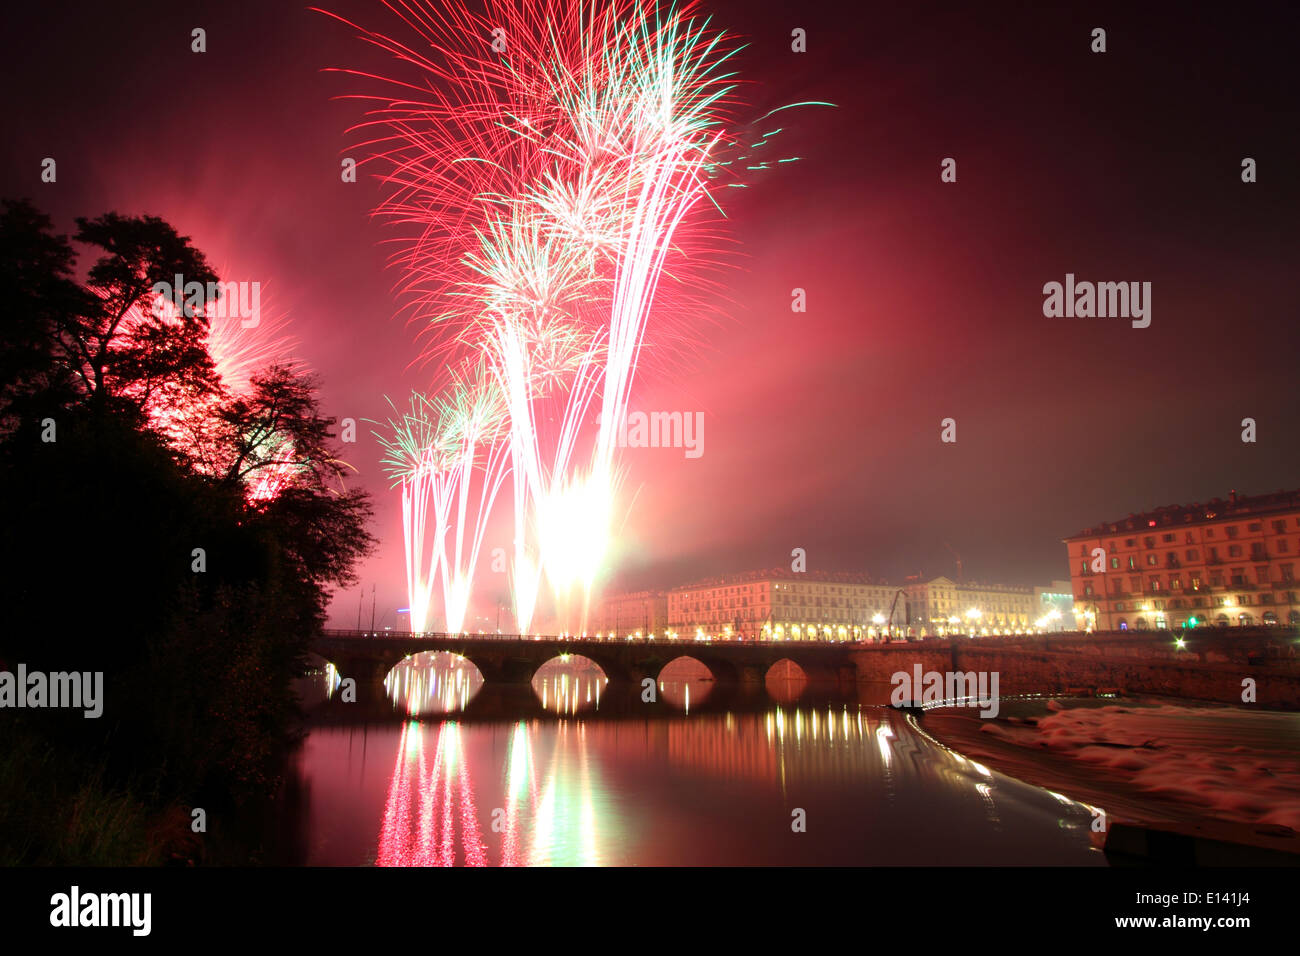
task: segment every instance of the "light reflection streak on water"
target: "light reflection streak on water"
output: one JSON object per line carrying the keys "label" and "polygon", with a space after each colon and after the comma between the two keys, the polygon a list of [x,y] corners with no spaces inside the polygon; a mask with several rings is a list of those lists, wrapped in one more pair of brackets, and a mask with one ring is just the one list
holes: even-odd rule
{"label": "light reflection streak on water", "polygon": [[[597,762],[589,752],[585,725],[561,724],[550,756],[539,762],[532,740],[539,727],[519,722],[510,727],[504,776],[505,807],[488,815],[501,823],[500,865],[600,865],[605,859],[604,839],[616,837],[620,830],[603,819],[601,809],[609,805]],[[397,757],[390,780],[378,842],[377,866],[448,866],[458,864],[481,866],[490,864],[477,816],[474,792],[461,726],[449,721],[436,726],[412,721],[403,726]],[[438,735],[432,759],[427,758],[426,738],[430,734]]]}
{"label": "light reflection streak on water", "polygon": [[533,773],[534,761],[531,744],[531,737],[524,722],[520,721],[513,726],[510,735],[510,755],[506,778],[507,798],[502,825],[502,866],[518,866],[526,863],[526,857],[519,852],[522,824],[520,819],[521,809],[525,804],[523,798],[527,793],[536,803],[536,785]]}
{"label": "light reflection streak on water", "polygon": [[579,725],[578,731],[582,739],[581,757],[582,777],[582,823],[580,827],[583,853],[582,860],[584,866],[598,866],[602,862],[599,855],[598,821],[592,797],[593,789],[592,782],[593,772],[586,744],[586,724]]}
{"label": "light reflection streak on water", "polygon": [[577,675],[566,673],[542,675],[534,677],[533,686],[544,709],[563,715],[574,715],[588,710],[599,711],[601,693],[608,681],[604,676],[586,673]]}
{"label": "light reflection streak on water", "polygon": [[[714,688],[714,683],[689,676],[678,679],[661,679],[658,683],[659,696],[664,704],[682,710],[684,714],[689,715],[693,706],[697,708],[705,701]],[[672,665],[663,669],[668,672]]]}
{"label": "light reflection streak on water", "polygon": [[598,823],[597,802],[607,804],[604,787],[588,754],[586,725],[566,722],[557,728],[556,745],[544,775],[540,800],[535,800],[536,812],[533,817],[533,836],[529,857],[525,862],[530,865],[598,866],[602,861],[602,837],[604,828]]}
{"label": "light reflection streak on water", "polygon": [[342,682],[342,678],[334,664],[328,661],[323,668],[323,677],[325,684],[325,696],[327,700],[332,699],[333,693]]}
{"label": "light reflection streak on water", "polygon": [[[961,767],[970,766],[991,783],[995,780],[993,773],[989,768],[952,750],[925,731],[914,719],[909,718],[909,725],[918,735],[943,752],[956,764]],[[1080,809],[1095,817],[1099,814],[1104,814],[1104,810],[1083,802],[1075,800],[1060,793],[1042,788],[1041,792],[1048,794],[1072,814],[1077,814]],[[1069,815],[1058,818],[1058,825],[1071,826]],[[994,808],[990,800],[990,816],[993,821],[999,822]],[[984,791],[977,786],[982,795]]]}
{"label": "light reflection streak on water", "polygon": [[[817,708],[774,708],[762,713],[730,713],[638,724],[632,734],[627,723],[568,718],[579,681],[559,679],[563,694],[541,691],[563,719],[519,721],[506,725],[408,722],[403,726],[385,802],[377,858],[378,865],[596,865],[621,862],[652,829],[639,814],[638,788],[627,789],[626,768],[663,765],[696,780],[713,779],[721,786],[742,785],[759,800],[766,791],[783,800],[796,798],[809,783],[842,783],[877,794],[883,808],[914,789],[925,794],[924,804],[958,814],[963,805],[998,830],[1019,821],[1029,789],[1019,784],[1005,794],[1006,781],[981,764],[947,750],[928,747],[929,735],[906,719],[887,711],[840,705]],[[1058,794],[1042,795],[1068,830],[1078,830],[1081,806]],[[481,782],[481,819],[476,810],[471,764]],[[505,732],[504,746],[485,746],[486,736]],[[902,800],[898,812],[919,801]]]}
{"label": "light reflection streak on water", "polygon": [[[459,863],[472,866],[486,865],[481,832],[476,815],[473,783],[464,753],[461,726],[451,721],[434,728],[411,721],[403,726],[396,764],[390,780],[376,856],[377,866],[451,866]],[[426,733],[438,734],[431,766],[428,761],[425,744]],[[457,858],[457,835],[460,839],[460,859]]]}
{"label": "light reflection streak on water", "polygon": [[887,769],[891,766],[893,753],[888,741],[894,737],[892,728],[887,722],[883,722],[877,727],[876,734],[876,742],[884,765]]}

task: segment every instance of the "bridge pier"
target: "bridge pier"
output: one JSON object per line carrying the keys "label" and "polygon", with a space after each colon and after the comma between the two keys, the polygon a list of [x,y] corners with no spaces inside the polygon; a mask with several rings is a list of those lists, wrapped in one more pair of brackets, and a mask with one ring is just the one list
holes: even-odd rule
{"label": "bridge pier", "polygon": [[477,668],[487,683],[529,685],[539,665],[526,659],[516,658],[502,654],[480,653],[465,658]]}
{"label": "bridge pier", "polygon": [[384,684],[388,674],[403,657],[381,656],[357,656],[340,657],[333,662],[337,672],[342,679],[354,679],[358,700],[384,699],[386,695]]}

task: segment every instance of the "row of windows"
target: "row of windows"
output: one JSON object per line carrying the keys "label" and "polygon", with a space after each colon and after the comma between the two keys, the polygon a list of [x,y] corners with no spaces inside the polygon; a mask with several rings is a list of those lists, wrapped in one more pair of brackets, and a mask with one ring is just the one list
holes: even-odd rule
{"label": "row of windows", "polygon": [[[886,608],[889,602],[873,602],[849,598],[811,599],[803,598],[803,603],[798,602],[799,595],[776,595],[775,605],[783,611],[801,608],[805,610],[841,607],[861,612]],[[675,614],[709,612],[717,610],[745,609],[751,606],[748,598],[673,604],[670,611]],[[1028,603],[1012,605],[1000,602],[980,605],[980,610],[986,614],[1030,613]],[[931,607],[931,613],[946,616],[963,613],[968,609],[965,602],[935,602]],[[761,608],[771,608],[772,604],[756,601],[754,606]]]}
{"label": "row of windows", "polygon": [[[1129,605],[1130,609],[1136,610],[1148,603],[1154,610],[1161,610],[1165,608],[1179,608],[1230,607],[1236,605],[1250,605],[1258,603],[1262,605],[1291,604],[1296,603],[1296,592],[1291,591],[1275,593],[1271,591],[1258,594],[1245,593],[1222,596],[1206,597],[1156,599],[1138,604]],[[1122,611],[1126,609],[1126,602],[1117,600],[1114,604],[1114,611]]]}
{"label": "row of windows", "polygon": [[[795,596],[838,596],[868,604],[888,603],[900,588],[808,583],[778,583],[770,586],[777,592],[790,592]],[[696,589],[668,594],[668,601],[674,605],[705,600],[742,599],[749,597],[767,598],[768,584],[752,584],[721,587]],[[917,594],[913,590],[904,589],[913,599],[942,598],[952,601],[980,606],[1007,598],[1009,592],[954,588],[950,589],[938,589]],[[1017,598],[1032,599],[1029,590],[1015,593]],[[790,594],[776,596],[788,600]]]}
{"label": "row of windows", "polygon": [[[1255,623],[1253,615],[1246,613],[1240,613],[1235,615],[1235,623],[1242,626],[1249,626]],[[1219,626],[1227,626],[1234,623],[1227,613],[1220,613],[1213,619],[1213,623]],[[1274,612],[1268,611],[1260,617],[1265,625],[1278,624],[1278,617]],[[1288,615],[1288,623],[1293,626],[1300,625],[1300,611],[1291,611]],[[1150,622],[1142,617],[1138,617],[1135,623],[1136,628],[1140,630],[1147,630],[1151,628]],[[1121,617],[1116,622],[1118,629],[1127,630],[1130,622],[1125,618]],[[1175,627],[1180,626],[1183,622],[1176,619],[1173,623]],[[1161,626],[1166,626],[1160,622],[1157,622]]]}
{"label": "row of windows", "polygon": [[865,586],[826,584],[817,582],[799,582],[783,583],[762,582],[751,584],[690,589],[696,593],[715,592],[731,595],[761,593],[771,590],[797,590],[811,593],[844,595],[867,591],[890,592],[889,588],[884,587],[872,588]]}
{"label": "row of windows", "polygon": [[[1279,535],[1287,533],[1288,519],[1281,518],[1270,521],[1271,532]],[[1232,525],[1217,529],[1223,531],[1227,538],[1234,539],[1240,535],[1240,526]],[[1263,532],[1263,522],[1249,522],[1246,526],[1247,533],[1253,534]],[[1184,532],[1184,544],[1200,543],[1195,532],[1189,530]],[[1161,544],[1171,544],[1177,541],[1177,533],[1165,533],[1160,536]],[[1156,547],[1156,536],[1149,535],[1142,538],[1143,545],[1147,550]],[[1138,538],[1123,539],[1123,548],[1129,549],[1138,548]],[[1107,551],[1114,552],[1121,550],[1118,538],[1108,542]],[[1204,539],[1215,539],[1216,527],[1203,528]],[[1080,544],[1080,554],[1087,554],[1089,550],[1087,542]],[[1300,516],[1294,518],[1294,528],[1300,529]]]}
{"label": "row of windows", "polygon": [[[879,602],[870,602],[864,599],[842,598],[818,598],[810,599],[806,596],[792,595],[776,595],[775,604],[783,606],[792,606],[801,602],[806,602],[806,606],[867,609],[881,606]],[[728,598],[726,599],[698,601],[689,603],[675,602],[672,606],[673,611],[708,611],[718,609],[747,608],[751,606],[749,598]],[[771,602],[755,601],[754,607],[772,607]]]}
{"label": "row of windows", "polygon": [[[1001,602],[994,603],[979,603],[975,605],[984,613],[992,612],[1009,613],[1027,613],[1031,606],[1031,602],[1024,602],[1013,605]],[[934,602],[932,608],[935,613],[946,612],[963,613],[973,605],[967,602]]]}
{"label": "row of windows", "polygon": [[791,620],[808,622],[854,624],[861,625],[865,624],[861,615],[852,615],[845,612],[823,612],[818,614],[800,613],[800,609],[795,608],[776,616],[760,614],[753,610],[724,613],[719,611],[703,612],[696,614],[674,614],[669,616],[669,625],[675,627],[721,624],[744,623],[786,622]]}
{"label": "row of windows", "polygon": [[[1270,566],[1255,567],[1255,585],[1266,586],[1272,583],[1289,584],[1295,581],[1294,564],[1289,563],[1279,566],[1280,578],[1274,581]],[[1209,576],[1209,587],[1216,588],[1229,587],[1241,587],[1249,585],[1249,576],[1245,568],[1231,568],[1229,574],[1214,573]],[[1169,578],[1169,590],[1180,590],[1184,588],[1195,591],[1200,590],[1203,585],[1202,575],[1191,575],[1185,579],[1180,575],[1174,575]],[[1142,588],[1143,578],[1137,575],[1128,576],[1128,590],[1139,593]],[[1164,588],[1162,576],[1151,576],[1145,580],[1150,590],[1159,591]],[[1117,576],[1111,579],[1111,592],[1117,594],[1125,592],[1124,579]],[[1084,583],[1084,594],[1090,596],[1096,593],[1092,583]]]}
{"label": "row of windows", "polygon": [[[1242,545],[1228,545],[1227,558],[1247,558],[1254,560],[1269,560],[1270,556],[1262,543],[1251,543],[1250,555],[1246,555]],[[1180,566],[1181,560],[1177,551],[1163,552],[1164,566],[1175,567]],[[1282,538],[1275,542],[1277,555],[1288,555],[1293,553],[1288,539]],[[1207,563],[1217,563],[1223,559],[1217,546],[1210,546],[1207,550]],[[1146,556],[1146,567],[1161,567],[1161,554],[1149,552]],[[1191,563],[1200,563],[1200,550],[1194,548],[1184,551],[1185,560]],[[1109,569],[1120,570],[1122,558],[1112,555],[1109,560]],[[1130,555],[1125,560],[1125,566],[1129,571],[1137,568],[1137,556]],[[1080,565],[1081,573],[1088,576],[1091,572],[1091,560],[1083,560]]]}

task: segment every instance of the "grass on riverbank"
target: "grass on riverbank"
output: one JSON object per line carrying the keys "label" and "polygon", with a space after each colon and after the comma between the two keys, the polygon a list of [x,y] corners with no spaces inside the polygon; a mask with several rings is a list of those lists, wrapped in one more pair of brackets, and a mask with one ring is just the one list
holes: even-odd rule
{"label": "grass on riverbank", "polygon": [[167,863],[168,853],[185,821],[176,819],[176,808],[157,810],[139,788],[109,786],[103,765],[86,767],[20,726],[10,724],[0,735],[0,866],[146,866]]}

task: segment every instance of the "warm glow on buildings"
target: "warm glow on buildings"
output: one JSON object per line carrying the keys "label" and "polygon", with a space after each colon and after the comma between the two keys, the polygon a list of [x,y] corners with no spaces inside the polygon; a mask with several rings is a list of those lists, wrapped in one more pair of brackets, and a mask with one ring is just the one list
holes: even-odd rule
{"label": "warm glow on buildings", "polygon": [[675,588],[667,594],[668,628],[681,634],[703,633],[719,639],[837,640],[877,640],[889,635],[920,637],[953,633],[1004,634],[1030,631],[1041,612],[1034,589],[956,583],[944,577],[898,585],[873,580],[862,574],[764,570],[713,579]]}
{"label": "warm glow on buildings", "polygon": [[958,583],[942,576],[925,582],[913,582],[906,585],[905,590],[910,601],[912,622],[926,634],[942,633],[951,630],[958,632],[1002,633],[1029,630],[1041,613],[1034,589],[966,582]]}
{"label": "warm glow on buildings", "polygon": [[[875,634],[872,616],[880,612],[888,616],[896,587],[872,582],[864,575],[845,573],[793,572],[767,569],[714,579],[677,588],[668,593],[668,626],[687,634],[699,628],[709,635],[721,638],[766,638],[800,640],[859,640]],[[900,596],[895,613],[895,623],[903,624],[903,600]]]}
{"label": "warm glow on buildings", "polygon": [[1249,497],[1236,495],[1202,504],[1164,507],[1091,528],[1066,539],[1076,608],[1081,620],[1091,613],[1099,629],[1143,629],[1176,628],[1192,623],[1214,625],[1300,624],[1300,597],[1295,584],[1295,561],[1300,548],[1300,490]]}
{"label": "warm glow on buildings", "polygon": [[667,627],[667,595],[662,591],[648,590],[607,596],[602,599],[588,625],[589,629],[598,633],[624,637],[630,634],[663,634]]}

